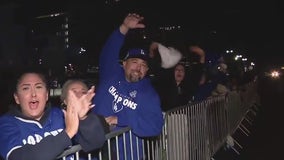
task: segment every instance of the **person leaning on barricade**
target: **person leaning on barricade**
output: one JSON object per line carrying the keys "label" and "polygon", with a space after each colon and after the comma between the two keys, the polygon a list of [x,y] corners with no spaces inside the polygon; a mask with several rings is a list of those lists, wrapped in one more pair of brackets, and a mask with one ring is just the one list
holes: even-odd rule
{"label": "person leaning on barricade", "polygon": [[[122,60],[122,64],[119,63],[120,57],[120,52],[125,40],[125,38],[129,30],[143,28],[146,26],[140,22],[145,18],[137,14],[133,13],[134,14],[128,14],[119,28],[114,31],[107,40],[100,55],[99,64],[99,81],[95,98],[93,103],[97,106],[93,109],[92,109],[94,113],[103,115],[110,126],[114,126],[113,130],[118,130],[128,126],[131,128],[132,133],[132,146],[136,146],[133,150],[133,156],[136,157],[142,158],[142,143],[143,137],[148,137],[157,136],[161,134],[164,122],[161,107],[159,95],[154,88],[149,77],[147,75],[149,68],[149,61],[150,57],[147,49],[138,47],[129,48],[124,59]],[[124,154],[123,140],[120,138],[119,143],[120,159],[125,159]],[[126,140],[127,155],[127,159],[131,159],[130,144],[131,144],[129,139]],[[136,145],[138,141],[139,153],[139,157],[137,154]],[[129,134],[125,136],[129,138]]]}
{"label": "person leaning on barricade", "polygon": [[[68,98],[70,98],[70,94],[68,94],[71,89],[75,94],[77,97],[81,97],[88,92],[88,88],[87,84],[83,79],[77,78],[71,78],[64,82],[64,83],[62,87],[62,93],[60,97],[61,102],[61,106],[65,107],[68,104],[65,102],[68,102]],[[94,151],[87,153],[82,151],[80,153],[80,160],[88,159],[87,158],[89,153],[91,154],[92,159],[96,159],[97,158],[93,158],[98,156],[98,150],[94,150]],[[109,129],[107,124],[103,116],[97,115],[96,115],[101,121],[103,125],[105,134],[109,133]],[[100,138],[102,137],[97,137],[93,135],[89,135],[91,139],[92,138]],[[76,144],[76,142],[73,143]]]}
{"label": "person leaning on barricade", "polygon": [[[88,152],[102,147],[105,142],[105,134],[103,126],[99,118],[94,114],[88,114],[89,110],[94,107],[90,100],[95,96],[94,87],[86,91],[86,93],[79,97],[71,90],[67,91],[70,98],[65,99],[66,106],[65,110],[52,106],[48,105],[48,90],[46,80],[44,74],[41,72],[33,69],[29,69],[20,73],[16,80],[14,95],[14,99],[16,104],[12,106],[9,112],[0,117],[0,149],[1,157],[7,160],[13,159],[20,160],[53,160],[66,149],[73,145],[74,141],[82,146],[83,151]],[[66,157],[69,159],[73,159],[75,155],[71,155]]]}

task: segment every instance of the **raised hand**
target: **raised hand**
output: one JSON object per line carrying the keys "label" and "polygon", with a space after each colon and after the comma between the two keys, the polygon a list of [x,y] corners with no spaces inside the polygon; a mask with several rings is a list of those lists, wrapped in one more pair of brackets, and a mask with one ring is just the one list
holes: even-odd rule
{"label": "raised hand", "polygon": [[154,58],[155,54],[158,54],[158,47],[159,43],[157,42],[152,42],[150,45],[149,50],[149,54],[150,58]]}
{"label": "raised hand", "polygon": [[120,31],[122,34],[126,34],[127,33],[129,29],[141,28],[145,28],[145,25],[140,22],[145,18],[135,13],[129,13],[125,18],[123,22],[120,27]]}
{"label": "raised hand", "polygon": [[199,59],[200,63],[205,63],[205,51],[203,49],[196,45],[191,46],[189,48],[190,52],[191,52],[199,56],[200,60]]}
{"label": "raised hand", "polygon": [[80,101],[81,105],[78,109],[78,115],[80,120],[81,120],[85,119],[89,110],[95,106],[96,105],[92,104],[92,98],[94,97],[95,93],[95,88],[93,85],[88,91],[87,93],[81,96],[78,100]]}

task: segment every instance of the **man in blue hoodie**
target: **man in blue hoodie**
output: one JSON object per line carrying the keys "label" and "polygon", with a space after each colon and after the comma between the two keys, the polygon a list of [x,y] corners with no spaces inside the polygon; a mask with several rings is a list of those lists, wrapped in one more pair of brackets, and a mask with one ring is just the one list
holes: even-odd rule
{"label": "man in blue hoodie", "polygon": [[[129,159],[133,156],[134,159],[140,159],[143,157],[142,152],[142,141],[143,137],[160,136],[164,123],[159,96],[152,85],[150,79],[147,78],[148,64],[149,56],[147,50],[140,48],[133,48],[129,49],[126,56],[123,60],[122,65],[119,63],[120,51],[124,43],[127,32],[131,29],[136,29],[146,27],[140,22],[144,18],[137,14],[128,14],[119,28],[112,33],[106,42],[101,53],[99,63],[99,84],[96,90],[96,95],[94,99],[95,106],[92,111],[96,113],[104,116],[108,124],[115,126],[114,131],[129,126],[132,131],[132,145],[130,145],[129,133],[128,132],[126,143],[127,143],[126,147],[127,159]],[[119,151],[120,159],[126,159],[124,156],[124,148],[122,145],[123,142],[121,138],[119,141]],[[131,157],[130,146],[133,146],[133,155]],[[135,150],[138,142],[139,153]]]}

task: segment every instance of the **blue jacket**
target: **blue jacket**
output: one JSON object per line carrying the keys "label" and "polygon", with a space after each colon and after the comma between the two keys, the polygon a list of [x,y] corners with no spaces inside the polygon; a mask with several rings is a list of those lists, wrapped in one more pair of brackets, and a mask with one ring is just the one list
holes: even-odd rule
{"label": "blue jacket", "polygon": [[[100,114],[106,117],[109,116],[118,116],[118,123],[115,129],[119,129],[127,126],[131,127],[133,134],[133,141],[137,136],[141,142],[141,137],[147,137],[160,135],[164,123],[159,96],[153,87],[150,80],[146,77],[137,82],[131,83],[126,81],[123,69],[119,62],[119,58],[120,50],[126,37],[117,29],[111,35],[104,46],[101,53],[99,63],[99,83],[97,88],[96,86],[96,94],[94,100],[95,107],[93,109],[94,113]],[[135,155],[136,151],[134,151]]]}
{"label": "blue jacket", "polygon": [[11,111],[0,117],[0,151],[1,155],[4,159],[31,160],[53,160],[68,147],[72,146],[74,141],[82,146],[83,150],[87,152],[98,148],[102,147],[105,141],[105,134],[103,126],[100,120],[97,115],[91,114],[84,120],[80,122],[79,130],[78,134],[73,138],[75,139],[70,139],[65,131],[65,122],[63,113],[59,107],[47,107],[43,116],[40,121],[30,119],[23,116],[18,106],[14,106],[14,107]]}

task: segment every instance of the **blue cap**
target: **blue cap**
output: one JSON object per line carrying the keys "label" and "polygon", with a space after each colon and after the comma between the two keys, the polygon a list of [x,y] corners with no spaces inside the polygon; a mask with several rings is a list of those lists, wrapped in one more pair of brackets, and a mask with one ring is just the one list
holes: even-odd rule
{"label": "blue cap", "polygon": [[126,60],[130,58],[139,58],[145,61],[148,61],[149,59],[148,52],[143,49],[139,48],[131,48],[133,49],[129,49],[126,56],[125,56],[124,60]]}

